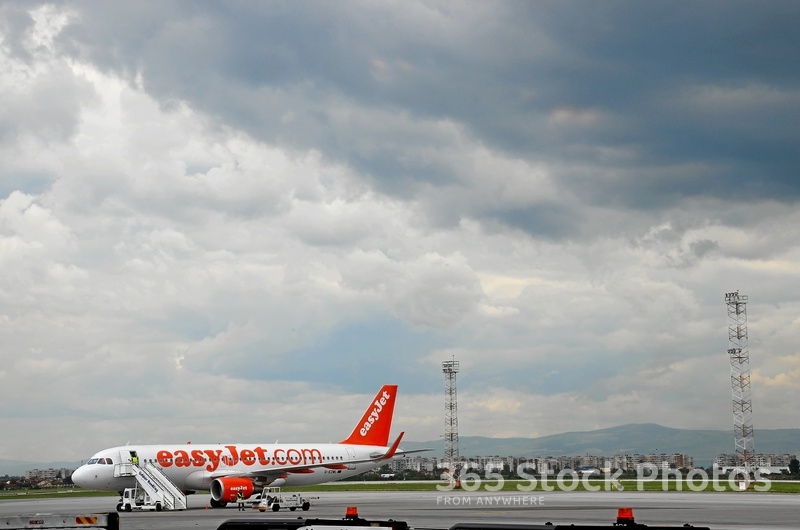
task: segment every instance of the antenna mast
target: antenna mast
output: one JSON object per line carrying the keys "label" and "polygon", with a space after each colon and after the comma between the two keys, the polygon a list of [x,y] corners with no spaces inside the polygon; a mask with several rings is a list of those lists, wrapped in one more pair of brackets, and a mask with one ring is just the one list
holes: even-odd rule
{"label": "antenna mast", "polygon": [[458,434],[457,403],[456,375],[459,370],[459,362],[453,359],[442,363],[442,369],[445,377],[445,459],[448,464],[451,476],[455,477],[457,463],[459,459]]}
{"label": "antenna mast", "polygon": [[755,468],[754,456],[755,452],[754,441],[754,430],[752,420],[752,406],[749,361],[746,305],[749,296],[741,295],[736,291],[725,294],[728,318],[729,346],[728,353],[730,358],[735,449],[736,465],[743,469],[747,477],[751,469]]}

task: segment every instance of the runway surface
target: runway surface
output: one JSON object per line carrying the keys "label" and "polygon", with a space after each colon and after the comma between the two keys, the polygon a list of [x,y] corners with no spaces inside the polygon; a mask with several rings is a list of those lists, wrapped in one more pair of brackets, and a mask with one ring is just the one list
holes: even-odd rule
{"label": "runway surface", "polygon": [[[120,530],[214,530],[224,521],[231,519],[343,518],[347,506],[356,506],[361,517],[368,519],[392,519],[406,522],[415,529],[446,529],[458,522],[495,522],[541,524],[548,522],[555,524],[597,524],[610,525],[615,521],[618,507],[633,507],[636,523],[682,526],[686,523],[696,526],[707,526],[715,530],[796,529],[800,526],[800,496],[789,494],[750,493],[642,492],[539,492],[535,495],[506,492],[463,492],[445,495],[439,492],[323,492],[303,494],[315,498],[309,511],[259,512],[250,508],[242,512],[232,505],[224,509],[207,509],[208,495],[189,496],[189,510],[173,512],[137,512],[120,514]],[[110,497],[0,501],[0,516],[30,515],[40,513],[61,514],[101,513],[114,511],[118,498]]]}

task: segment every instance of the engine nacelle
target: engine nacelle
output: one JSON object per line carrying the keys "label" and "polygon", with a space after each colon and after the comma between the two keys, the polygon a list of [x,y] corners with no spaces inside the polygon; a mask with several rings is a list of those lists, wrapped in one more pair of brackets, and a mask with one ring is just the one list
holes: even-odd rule
{"label": "engine nacelle", "polygon": [[245,499],[249,498],[254,492],[254,486],[252,481],[246,478],[232,477],[224,477],[213,480],[210,488],[212,499],[219,502],[236,502],[237,495],[240,491]]}

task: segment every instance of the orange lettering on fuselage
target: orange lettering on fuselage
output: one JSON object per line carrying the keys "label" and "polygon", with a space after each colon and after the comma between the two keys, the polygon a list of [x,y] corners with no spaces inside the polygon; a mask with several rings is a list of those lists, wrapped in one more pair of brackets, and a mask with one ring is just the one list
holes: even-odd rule
{"label": "orange lettering on fuselage", "polygon": [[322,463],[322,457],[321,452],[317,449],[304,449],[300,452],[302,453],[303,462],[309,464]]}
{"label": "orange lettering on fuselage", "polygon": [[291,465],[296,465],[300,463],[302,459],[300,452],[296,449],[289,449],[287,452],[287,456],[288,460]]}
{"label": "orange lettering on fuselage", "polygon": [[209,457],[209,463],[206,467],[206,470],[211,472],[215,471],[218,467],[220,462],[220,455],[222,452],[222,450],[212,450],[208,449],[210,450],[205,450],[205,452]]}
{"label": "orange lettering on fuselage", "polygon": [[172,464],[172,454],[168,451],[162,450],[157,452],[156,460],[161,467],[170,467]]}
{"label": "orange lettering on fuselage", "polygon": [[269,457],[265,449],[259,447],[255,447],[254,451],[258,456],[258,463],[265,466],[269,464]]}
{"label": "orange lettering on fuselage", "polygon": [[192,465],[193,461],[189,457],[188,453],[183,450],[179,450],[174,453],[174,460],[176,467],[188,467]]}
{"label": "orange lettering on fuselage", "polygon": [[230,454],[223,457],[223,461],[226,465],[231,466],[235,466],[239,461],[239,457],[237,447],[232,445],[224,446],[229,450]]}
{"label": "orange lettering on fuselage", "polygon": [[192,465],[196,467],[202,466],[205,462],[205,458],[204,454],[202,450],[192,450],[191,454],[192,456]]}
{"label": "orange lettering on fuselage", "polygon": [[261,466],[310,465],[322,463],[322,455],[320,450],[315,448],[276,448],[270,457],[268,449],[258,446],[252,448],[242,449],[234,445],[225,446],[227,453],[222,449],[195,449],[190,452],[179,448],[173,452],[166,450],[157,450],[156,459],[160,467],[201,467],[205,465],[205,469],[210,472],[216,471],[222,463],[226,466],[234,466],[240,463],[246,466]]}

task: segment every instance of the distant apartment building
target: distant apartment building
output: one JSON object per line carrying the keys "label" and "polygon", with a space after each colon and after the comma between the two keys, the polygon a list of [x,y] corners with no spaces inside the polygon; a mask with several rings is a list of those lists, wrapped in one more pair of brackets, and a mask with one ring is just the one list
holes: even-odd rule
{"label": "distant apartment building", "polygon": [[[634,472],[644,468],[646,464],[654,465],[660,470],[694,468],[694,459],[686,454],[674,453],[672,454],[634,454],[609,456],[599,455],[527,457],[499,456],[482,456],[462,457],[460,465],[478,471],[492,471],[497,472],[505,468],[515,473],[522,465],[524,473],[535,474],[555,475],[567,469],[576,471],[596,470],[603,473],[619,470]],[[447,467],[448,463],[441,459],[420,457],[405,459],[405,468],[417,471],[430,471]]]}
{"label": "distant apartment building", "polygon": [[606,474],[615,470],[629,471],[633,472],[645,468],[645,464],[654,465],[659,469],[670,469],[691,468],[695,465],[691,456],[677,454],[652,454],[644,455],[640,454],[618,455],[611,456],[597,455],[546,457],[539,457],[531,459],[536,463],[536,471],[541,474],[556,474],[565,469],[580,470],[595,469]]}
{"label": "distant apartment building", "polygon": [[438,460],[424,457],[416,456],[411,457],[395,459],[389,462],[390,469],[394,472],[397,473],[408,470],[423,473],[432,473]]}
{"label": "distant apartment building", "polygon": [[621,469],[625,471],[637,471],[654,466],[660,470],[677,469],[690,469],[694,467],[694,462],[693,457],[679,453],[675,453],[669,454],[664,453],[660,454],[639,454],[625,455],[621,457],[614,457],[613,464],[616,469]]}
{"label": "distant apartment building", "polygon": [[70,477],[74,470],[65,468],[54,469],[50,468],[42,470],[38,469],[28,470],[24,473],[27,480],[47,480],[51,481],[58,478],[63,479]]}
{"label": "distant apartment building", "polygon": [[[762,472],[773,473],[779,473],[789,470],[789,465],[792,459],[796,459],[796,455],[786,454],[755,454],[753,458],[755,464]],[[714,467],[726,473],[738,467],[737,462],[737,455],[733,454],[720,454],[715,458]]]}

